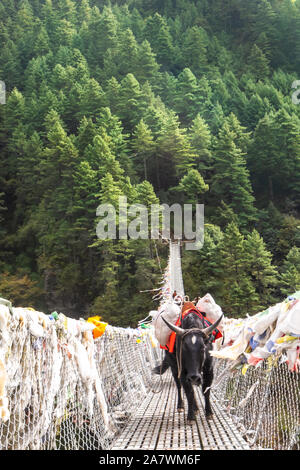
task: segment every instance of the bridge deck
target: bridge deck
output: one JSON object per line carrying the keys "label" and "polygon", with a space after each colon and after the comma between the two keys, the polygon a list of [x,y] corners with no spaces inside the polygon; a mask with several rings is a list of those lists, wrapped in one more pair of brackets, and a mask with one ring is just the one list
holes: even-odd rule
{"label": "bridge deck", "polygon": [[188,424],[186,418],[187,403],[185,395],[185,413],[178,413],[176,409],[177,403],[177,391],[171,375],[167,373],[162,378],[162,389],[161,393],[150,392],[131,417],[126,426],[113,444],[112,450],[130,450],[134,449],[153,450],[226,450],[249,449],[248,445],[237,430],[235,426],[224,410],[220,408],[212,396],[211,401],[214,412],[213,420],[206,420],[203,407],[204,403],[200,388],[195,388],[195,393],[199,408],[196,420],[192,425]]}

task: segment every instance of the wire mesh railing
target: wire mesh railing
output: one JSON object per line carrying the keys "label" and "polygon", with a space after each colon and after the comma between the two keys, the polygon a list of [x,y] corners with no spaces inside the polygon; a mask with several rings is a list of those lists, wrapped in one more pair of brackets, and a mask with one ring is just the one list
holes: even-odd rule
{"label": "wire mesh railing", "polygon": [[[212,389],[213,393],[231,417],[237,428],[250,445],[255,448],[282,450],[300,450],[300,375],[289,370],[286,363],[263,363],[258,368],[250,367],[245,374],[240,370],[231,371],[229,361],[218,359],[215,362],[215,372],[216,382]],[[224,374],[219,382],[217,378]]]}
{"label": "wire mesh railing", "polygon": [[[160,361],[160,351],[157,347],[150,329],[126,329],[107,326],[103,335],[95,340],[92,336],[91,330],[85,328],[86,322],[77,322],[60,315],[57,320],[53,320],[42,326],[43,320],[41,313],[20,309],[12,309],[12,315],[3,304],[0,308],[0,318],[6,316],[5,326],[2,324],[0,343],[0,417],[0,448],[10,450],[42,450],[59,449],[70,450],[109,449],[112,442],[128,418],[149,391],[159,386],[159,378],[152,376],[151,371]],[[35,315],[41,319],[35,326],[35,336],[30,319]],[[75,332],[68,327],[67,322],[76,327]]]}

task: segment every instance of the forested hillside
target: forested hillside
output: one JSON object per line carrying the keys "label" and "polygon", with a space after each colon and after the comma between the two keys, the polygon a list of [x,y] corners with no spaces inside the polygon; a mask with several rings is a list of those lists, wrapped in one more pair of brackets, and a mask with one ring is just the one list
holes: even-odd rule
{"label": "forested hillside", "polygon": [[154,240],[98,240],[96,234],[96,208],[100,203],[117,202],[119,195],[126,195],[129,203],[203,202],[205,206],[205,243],[200,251],[183,251],[183,268],[188,294],[192,296],[210,292],[226,314],[237,316],[256,312],[300,288],[300,105],[292,101],[292,83],[300,78],[300,1],[286,0],[0,0],[0,78],[6,85],[6,103],[0,106],[0,297],[10,298],[14,304],[39,308],[48,313],[57,310],[71,316],[101,315],[103,319],[119,326],[135,325],[154,306],[150,294],[138,292],[158,287],[167,259],[168,247]]}

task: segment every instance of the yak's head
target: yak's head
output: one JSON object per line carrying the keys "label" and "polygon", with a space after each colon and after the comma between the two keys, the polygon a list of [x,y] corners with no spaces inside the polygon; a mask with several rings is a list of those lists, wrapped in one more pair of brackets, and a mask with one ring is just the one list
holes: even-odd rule
{"label": "yak's head", "polygon": [[176,350],[178,369],[178,374],[180,377],[183,373],[187,380],[196,385],[200,385],[201,381],[201,375],[205,359],[210,357],[209,353],[211,341],[211,335],[221,321],[223,316],[223,313],[216,322],[209,327],[203,328],[201,322],[196,320],[189,315],[185,318],[183,328],[172,324],[162,317],[164,321],[170,329],[176,333],[177,337],[176,346]]}

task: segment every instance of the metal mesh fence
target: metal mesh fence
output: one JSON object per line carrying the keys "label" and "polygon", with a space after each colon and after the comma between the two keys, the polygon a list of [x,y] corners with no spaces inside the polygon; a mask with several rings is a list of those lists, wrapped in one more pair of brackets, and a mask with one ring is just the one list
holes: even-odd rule
{"label": "metal mesh fence", "polygon": [[258,448],[282,450],[300,450],[300,375],[289,371],[286,363],[262,363],[259,368],[250,367],[244,375],[241,370],[230,371],[231,362],[218,359],[215,362],[215,384],[212,389],[213,393],[231,416],[233,421],[249,443],[254,447]]}
{"label": "metal mesh fence", "polygon": [[[20,318],[11,316],[7,322],[6,329],[2,330],[1,353],[2,374],[0,378],[2,382],[2,395],[0,405],[7,405],[5,416],[0,422],[0,449],[22,450],[61,449],[67,450],[96,449],[109,449],[114,438],[118,433],[131,413],[132,414],[151,388],[159,387],[159,378],[152,376],[151,371],[160,361],[160,350],[154,346],[150,330],[116,328],[108,326],[100,338],[93,340],[90,330],[74,335],[69,335],[59,322],[53,322],[44,332],[43,336],[37,337],[32,334],[28,324],[20,324]],[[3,332],[6,338],[3,342]]]}

